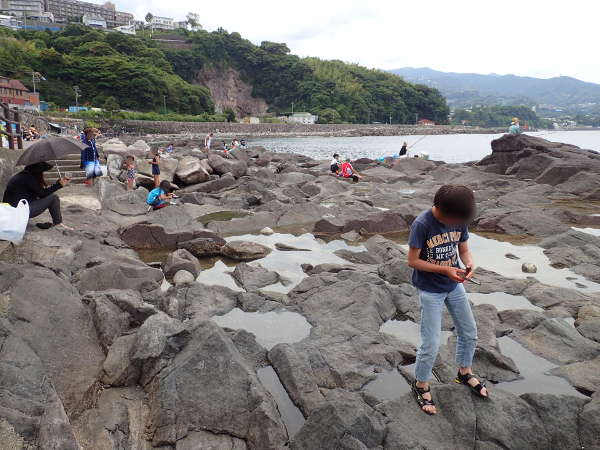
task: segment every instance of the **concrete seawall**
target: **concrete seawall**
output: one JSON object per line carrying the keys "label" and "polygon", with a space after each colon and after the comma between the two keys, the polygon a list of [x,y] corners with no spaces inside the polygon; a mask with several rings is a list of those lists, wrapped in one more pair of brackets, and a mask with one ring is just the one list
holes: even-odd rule
{"label": "concrete seawall", "polygon": [[[212,131],[221,137],[234,136],[256,137],[263,136],[387,136],[410,135],[471,134],[487,134],[505,132],[504,128],[489,129],[485,128],[444,125],[430,126],[367,124],[257,124],[210,122],[184,122],[129,120],[117,120],[113,121],[100,121],[101,127],[106,134],[120,135],[125,134],[145,135],[150,134],[173,135],[202,135]],[[79,122],[82,126],[84,121],[76,121],[69,119],[55,118],[50,121],[67,125],[70,127]]]}

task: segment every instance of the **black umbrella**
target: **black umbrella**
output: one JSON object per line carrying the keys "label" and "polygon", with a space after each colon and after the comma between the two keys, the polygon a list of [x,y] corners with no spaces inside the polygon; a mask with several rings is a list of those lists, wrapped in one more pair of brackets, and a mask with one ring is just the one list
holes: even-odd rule
{"label": "black umbrella", "polygon": [[26,165],[59,159],[70,154],[77,154],[89,146],[79,141],[72,138],[58,137],[51,137],[40,140],[32,145],[26,150],[22,154],[17,161],[15,165]]}

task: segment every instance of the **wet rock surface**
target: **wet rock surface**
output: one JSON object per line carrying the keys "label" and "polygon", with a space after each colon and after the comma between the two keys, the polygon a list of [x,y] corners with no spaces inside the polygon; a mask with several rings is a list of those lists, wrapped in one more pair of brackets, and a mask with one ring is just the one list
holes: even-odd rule
{"label": "wet rock surface", "polygon": [[[414,159],[380,162],[364,159],[355,164],[366,177],[355,185],[327,174],[328,163],[293,154],[280,154],[257,148],[208,155],[187,145],[165,158],[164,177],[181,188],[174,203],[159,211],[147,211],[144,188],[127,193],[119,182],[119,159],[128,154],[146,159],[150,147],[142,140],[127,146],[115,138],[105,143],[111,178],[103,178],[96,188],[76,192],[62,213],[74,231],[38,230],[33,219],[21,246],[0,245],[0,447],[55,449],[368,449],[544,449],[597,448],[600,429],[600,249],[600,238],[570,227],[595,225],[594,216],[581,212],[599,197],[599,154],[529,136],[505,136],[494,142],[492,154],[477,164],[450,164]],[[475,262],[482,262],[467,290],[472,293],[479,338],[474,361],[475,372],[487,379],[491,397],[483,401],[452,381],[456,373],[454,324],[447,313],[442,320],[443,339],[435,369],[438,381],[431,387],[440,413],[432,418],[420,412],[408,390],[419,341],[420,304],[406,261],[406,234],[414,217],[430,205],[434,191],[442,183],[468,184],[475,192],[479,210],[472,229]],[[0,153],[0,187],[12,169],[9,158]],[[395,384],[377,396],[368,386],[374,382]],[[507,247],[490,238],[510,239],[524,245]],[[544,368],[544,374],[531,372],[528,360]],[[521,265],[533,263],[538,271],[522,272]],[[476,233],[493,232],[485,241]],[[265,370],[279,387],[274,391]]]}

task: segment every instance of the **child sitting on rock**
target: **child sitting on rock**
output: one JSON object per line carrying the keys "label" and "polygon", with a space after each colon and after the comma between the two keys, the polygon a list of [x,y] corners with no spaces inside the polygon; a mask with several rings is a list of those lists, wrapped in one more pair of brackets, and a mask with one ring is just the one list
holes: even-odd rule
{"label": "child sitting on rock", "polygon": [[169,203],[173,196],[171,192],[171,186],[168,180],[163,180],[160,185],[149,192],[146,200],[147,204],[151,206],[153,210],[157,210],[166,207]]}
{"label": "child sitting on rock", "polygon": [[[420,214],[412,224],[409,239],[408,265],[413,269],[412,281],[419,293],[421,309],[420,331],[422,343],[417,353],[415,369],[415,380],[410,387],[420,408],[427,414],[436,414],[436,408],[428,382],[439,350],[443,308],[447,308],[454,322],[457,337],[456,346],[456,362],[459,367],[455,382],[466,385],[477,395],[485,398],[488,394],[484,383],[479,381],[473,373],[472,366],[477,340],[477,328],[468,298],[465,291],[464,282],[472,277],[474,270],[473,260],[467,242],[469,238],[468,226],[475,214],[475,200],[472,190],[463,185],[444,185],[435,194],[433,206]],[[459,256],[466,267],[463,271],[460,267]]]}

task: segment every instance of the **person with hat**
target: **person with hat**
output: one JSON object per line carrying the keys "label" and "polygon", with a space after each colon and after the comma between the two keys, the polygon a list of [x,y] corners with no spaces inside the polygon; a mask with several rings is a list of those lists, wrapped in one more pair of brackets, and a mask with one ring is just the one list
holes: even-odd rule
{"label": "person with hat", "polygon": [[509,134],[521,134],[521,128],[519,123],[519,119],[515,117],[515,118],[512,119],[511,125],[508,130]]}
{"label": "person with hat", "polygon": [[67,229],[72,229],[63,224],[60,205],[60,198],[54,193],[70,183],[70,178],[63,178],[58,180],[52,185],[48,185],[44,178],[44,173],[53,167],[46,162],[38,162],[38,163],[27,165],[23,170],[12,177],[8,183],[2,200],[15,208],[22,199],[26,200],[29,204],[30,218],[36,217],[48,210],[52,219],[52,223],[41,223],[36,225],[40,228],[45,229],[57,226]]}

